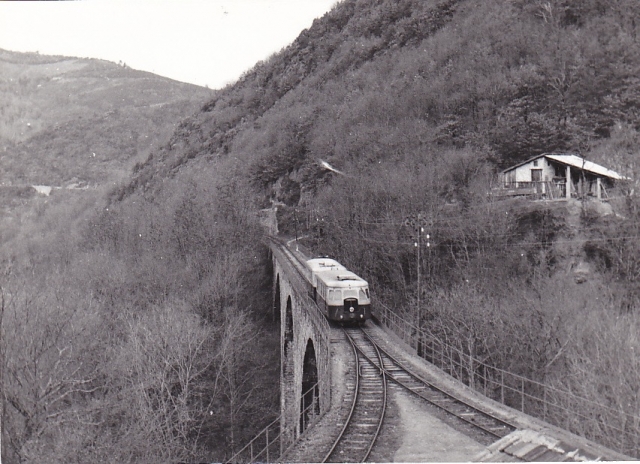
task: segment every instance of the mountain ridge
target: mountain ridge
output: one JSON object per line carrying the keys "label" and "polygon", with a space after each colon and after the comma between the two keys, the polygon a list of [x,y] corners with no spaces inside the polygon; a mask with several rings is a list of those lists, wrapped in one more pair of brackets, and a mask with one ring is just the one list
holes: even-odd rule
{"label": "mountain ridge", "polygon": [[[4,169],[1,181],[6,184],[25,183],[59,184],[76,177],[95,184],[105,181],[119,181],[128,176],[135,162],[143,160],[149,152],[159,147],[174,129],[175,121],[198,109],[212,91],[191,84],[187,84],[103,60],[22,53],[0,50],[0,68],[3,78],[0,82],[0,147]],[[101,165],[97,165],[90,158],[97,157]],[[110,134],[119,132],[123,137],[114,137]]]}

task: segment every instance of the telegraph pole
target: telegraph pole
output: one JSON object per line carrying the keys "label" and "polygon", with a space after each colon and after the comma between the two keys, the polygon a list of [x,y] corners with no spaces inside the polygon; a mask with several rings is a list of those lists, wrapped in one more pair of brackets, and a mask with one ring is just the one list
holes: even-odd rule
{"label": "telegraph pole", "polygon": [[[415,231],[415,240],[414,245],[417,249],[417,300],[418,314],[420,314],[421,300],[421,258],[422,236],[425,232],[425,227],[427,223],[426,219],[423,213],[419,213],[415,215],[408,216],[405,220],[405,226],[409,227]],[[426,246],[430,247],[430,234],[425,234]]]}

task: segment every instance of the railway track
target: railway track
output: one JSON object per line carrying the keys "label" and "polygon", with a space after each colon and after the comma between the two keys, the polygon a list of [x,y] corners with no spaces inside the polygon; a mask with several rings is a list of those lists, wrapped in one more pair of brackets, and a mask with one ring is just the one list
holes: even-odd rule
{"label": "railway track", "polygon": [[[383,360],[375,344],[367,342],[362,332],[351,329],[344,329],[347,337],[353,348],[357,367],[351,410],[338,437],[322,462],[364,462],[368,457],[381,429],[386,409],[387,397],[387,381],[385,372],[378,367]],[[372,359],[376,359],[378,364],[373,363]]]}
{"label": "railway track", "polygon": [[[502,438],[517,429],[517,427],[450,394],[423,379],[378,345],[362,327],[343,328],[353,348],[358,368],[355,377],[351,409],[339,436],[322,462],[364,462],[368,457],[380,431],[386,407],[387,380],[390,380],[465,424],[491,441]],[[277,241],[302,278],[307,278],[299,259],[284,243]]]}
{"label": "railway track", "polygon": [[368,357],[369,362],[374,363],[378,369],[382,364],[382,369],[388,378],[400,386],[439,408],[486,435],[493,440],[501,438],[514,431],[517,427],[473,406],[466,402],[444,391],[413,373],[394,357],[378,346],[364,329],[360,328],[362,335],[371,345],[375,346],[379,354],[378,358]]}
{"label": "railway track", "polygon": [[364,462],[368,457],[380,431],[386,408],[387,380],[391,381],[447,413],[447,415],[471,427],[492,442],[513,432],[517,427],[486,412],[444,391],[415,374],[398,360],[378,345],[362,327],[343,328],[346,335],[353,348],[358,369],[355,375],[351,410],[338,437],[322,462]]}

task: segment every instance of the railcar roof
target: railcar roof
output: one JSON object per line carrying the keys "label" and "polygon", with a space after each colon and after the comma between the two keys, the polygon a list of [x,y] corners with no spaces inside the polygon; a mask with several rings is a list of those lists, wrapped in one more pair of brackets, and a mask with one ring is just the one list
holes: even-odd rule
{"label": "railcar roof", "polygon": [[345,267],[335,260],[328,258],[314,258],[306,261],[308,267],[314,272],[321,271],[327,269],[332,269],[332,268],[340,270],[346,270],[346,267]]}
{"label": "railcar roof", "polygon": [[336,269],[317,272],[317,278],[322,281],[325,285],[333,287],[342,287],[346,288],[351,287],[363,288],[368,286],[368,282],[358,276],[354,273],[345,269],[338,270]]}

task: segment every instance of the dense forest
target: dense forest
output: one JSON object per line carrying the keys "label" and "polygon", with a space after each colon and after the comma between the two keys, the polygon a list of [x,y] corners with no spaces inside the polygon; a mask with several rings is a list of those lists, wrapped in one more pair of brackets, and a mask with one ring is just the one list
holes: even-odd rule
{"label": "dense forest", "polygon": [[[30,239],[14,243],[4,262],[2,320],[5,399],[3,453],[10,461],[127,462],[222,460],[244,443],[266,418],[277,415],[278,340],[271,322],[268,265],[258,211],[277,206],[282,233],[300,233],[313,252],[330,254],[369,280],[376,298],[433,335],[490,364],[564,390],[615,411],[630,437],[640,435],[640,366],[638,362],[640,243],[637,191],[640,94],[639,4],[634,0],[586,1],[343,0],[288,46],[203,103],[200,111],[181,122],[168,142],[134,167],[131,179],[109,193],[98,205],[61,205],[45,208]],[[489,194],[503,168],[543,152],[574,152],[626,175],[606,206],[584,199],[551,204],[498,200]],[[563,426],[620,451],[638,456],[638,442],[622,441],[603,417],[586,425],[567,412]],[[430,241],[416,254],[416,229],[405,225],[419,216]],[[571,406],[588,415],[592,409],[586,401]],[[325,169],[325,161],[344,174]]]}

